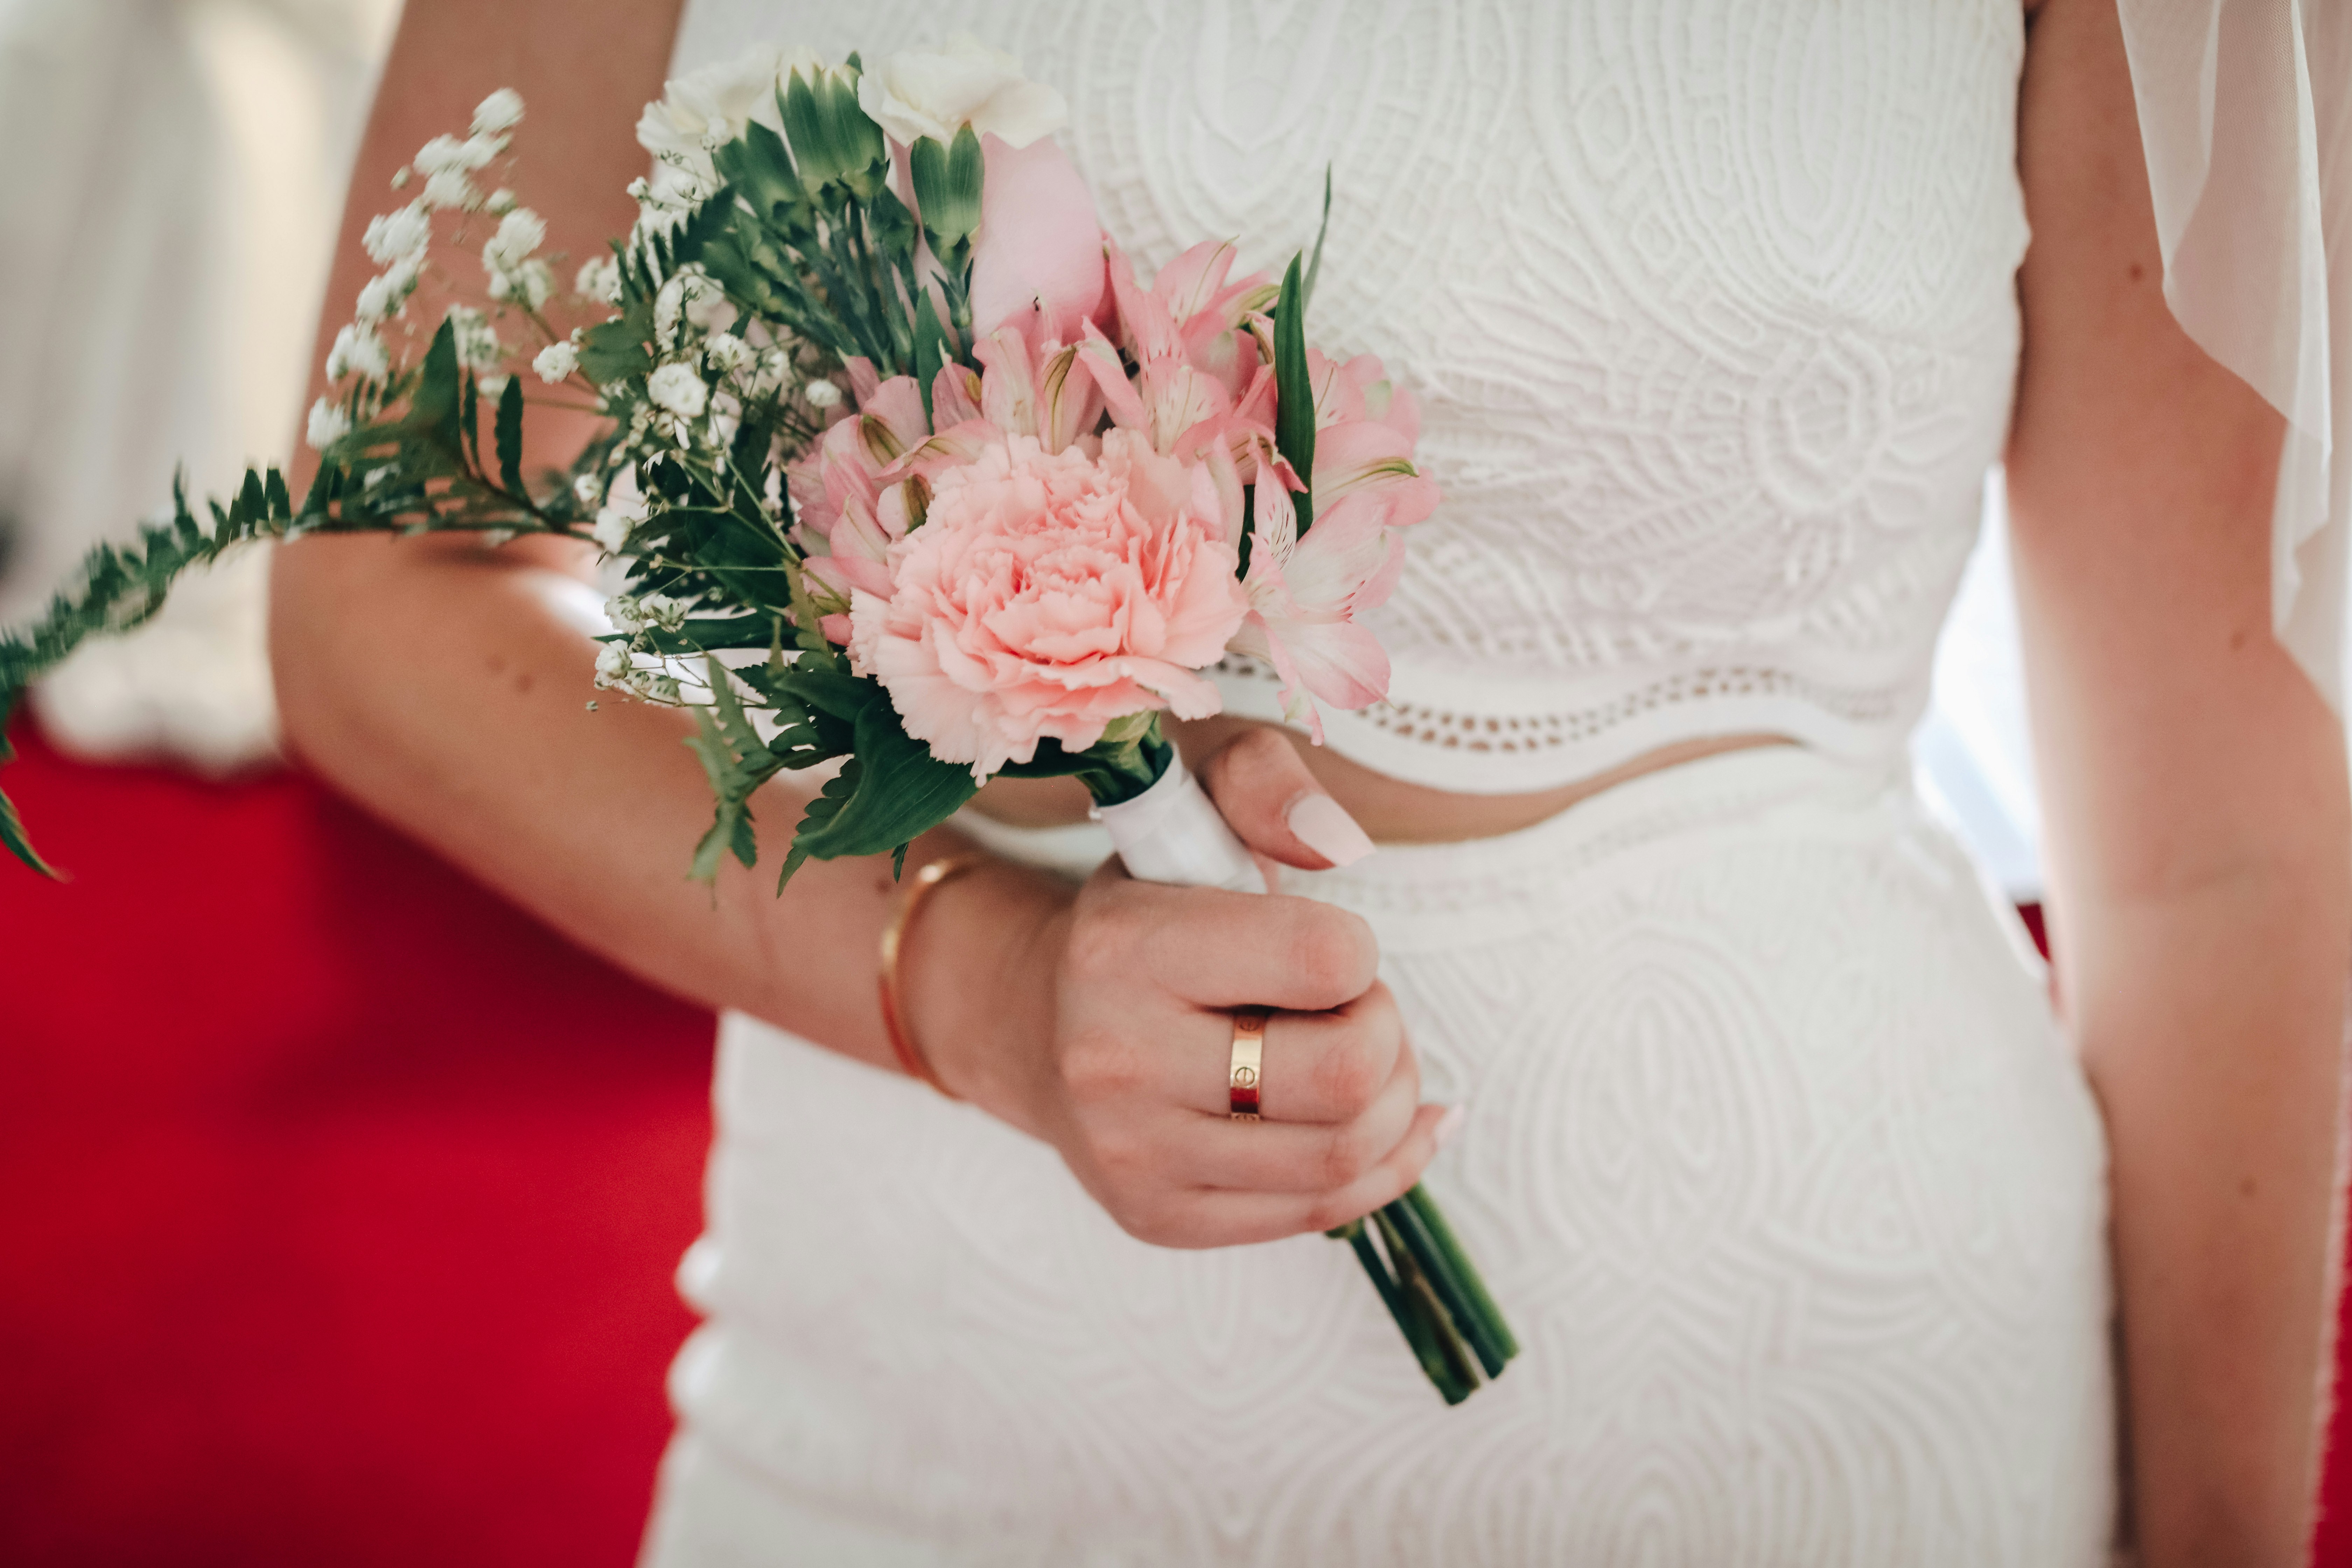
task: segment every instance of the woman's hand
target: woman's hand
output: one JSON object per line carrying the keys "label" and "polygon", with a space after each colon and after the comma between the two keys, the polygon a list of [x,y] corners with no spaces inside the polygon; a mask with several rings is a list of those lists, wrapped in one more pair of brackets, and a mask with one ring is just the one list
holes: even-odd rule
{"label": "woman's hand", "polygon": [[[1407,1192],[1435,1151],[1444,1108],[1421,1105],[1418,1068],[1392,995],[1377,978],[1378,944],[1360,917],[1307,900],[1139,883],[1112,860],[1073,896],[1011,869],[944,886],[924,921],[949,916],[909,945],[910,1021],[945,1083],[998,1115],[1055,1144],[1085,1187],[1129,1234],[1161,1246],[1195,1247],[1244,1244],[1328,1228],[1362,1215]],[[1332,863],[1293,830],[1296,822],[1328,848],[1350,847],[1328,831],[1333,806],[1281,736],[1263,730],[1241,736],[1202,768],[1202,784],[1251,849],[1273,862],[1314,869]],[[1265,1033],[1260,1122],[1231,1120],[1227,1082],[1235,1008],[1274,1009]]]}

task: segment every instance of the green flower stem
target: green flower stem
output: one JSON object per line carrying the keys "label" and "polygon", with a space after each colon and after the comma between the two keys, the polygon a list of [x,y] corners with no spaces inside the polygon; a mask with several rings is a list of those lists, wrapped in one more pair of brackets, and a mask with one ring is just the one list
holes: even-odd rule
{"label": "green flower stem", "polygon": [[1454,1264],[1436,1242],[1425,1220],[1408,1196],[1386,1205],[1381,1214],[1393,1225],[1418,1268],[1489,1377],[1499,1375],[1508,1359],[1502,1342],[1459,1278]]}
{"label": "green flower stem", "polygon": [[1440,1346],[1431,1303],[1423,1295],[1408,1292],[1391,1270],[1362,1219],[1325,1234],[1348,1242],[1432,1384],[1450,1405],[1458,1404],[1473,1391],[1454,1373]]}
{"label": "green flower stem", "polygon": [[1476,1362],[1386,1209],[1371,1216],[1398,1281],[1399,1293],[1412,1310],[1409,1316],[1421,1331],[1407,1331],[1426,1373],[1449,1405],[1459,1404],[1475,1391],[1481,1380]]}
{"label": "green flower stem", "polygon": [[1449,1265],[1475,1312],[1496,1343],[1504,1362],[1517,1356],[1520,1347],[1480,1276],[1433,1198],[1422,1184],[1416,1184],[1402,1201],[1420,1219]]}

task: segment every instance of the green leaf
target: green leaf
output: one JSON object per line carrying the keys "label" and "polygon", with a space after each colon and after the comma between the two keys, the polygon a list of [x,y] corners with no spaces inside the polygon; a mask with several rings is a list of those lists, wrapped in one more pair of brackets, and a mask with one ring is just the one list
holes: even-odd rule
{"label": "green leaf", "polygon": [[919,291],[913,331],[914,378],[917,382],[927,424],[934,424],[933,405],[933,384],[940,369],[953,357],[945,339],[945,331],[936,313],[930,291],[927,289]]}
{"label": "green leaf", "polygon": [[445,319],[429,345],[404,425],[408,430],[431,436],[453,454],[459,449],[458,421],[462,391],[462,379],[456,349],[454,321]]}
{"label": "green leaf", "polygon": [[856,756],[861,774],[848,800],[813,831],[806,820],[794,838],[794,848],[817,858],[882,854],[908,842],[938,826],[971,797],[978,786],[969,767],[933,759],[927,745],[907,734],[903,722],[877,685],[873,685],[879,700],[870,701],[856,721]]}
{"label": "green leaf", "polygon": [[1298,493],[1299,531],[1305,532],[1312,517],[1311,490],[1317,426],[1304,335],[1305,303],[1300,258],[1294,255],[1285,276],[1275,316],[1274,339],[1277,405],[1276,428],[1277,449],[1309,489]]}
{"label": "green leaf", "polygon": [[877,246],[896,266],[910,268],[915,253],[916,223],[913,216],[896,194],[887,187],[878,191],[867,205],[868,227]]}
{"label": "green leaf", "polygon": [[872,678],[854,676],[841,671],[805,668],[804,658],[770,678],[777,687],[811,709],[856,725],[869,708],[878,704],[887,709],[888,696]]}
{"label": "green leaf", "polygon": [[[32,846],[13,804],[4,793],[0,793],[0,845],[34,870],[55,880],[64,880],[62,875],[41,858]],[[16,754],[6,737],[6,728],[16,693],[0,694],[0,766],[11,762]]]}
{"label": "green leaf", "polygon": [[495,444],[502,487],[510,494],[519,498],[527,495],[520,467],[522,442],[523,397],[520,376],[510,374],[501,393],[495,416]]}
{"label": "green leaf", "polygon": [[[252,539],[284,536],[294,521],[283,476],[273,470],[249,470],[230,503],[210,502],[211,531],[200,529],[187,502],[184,482],[175,482],[173,523],[142,529],[136,547],[100,545],[86,554],[80,570],[32,625],[0,638],[0,726],[28,686],[91,637],[117,633],[137,626],[161,608],[174,580],[189,568],[210,563],[225,551]],[[15,807],[0,795],[0,846],[37,871],[56,875],[34,850]],[[10,754],[0,733],[0,763]]]}
{"label": "green leaf", "polygon": [[461,387],[461,404],[458,425],[463,439],[466,461],[471,471],[478,473],[482,468],[479,454],[479,431],[478,383],[477,375],[468,371],[464,374]]}
{"label": "green leaf", "polygon": [[1319,271],[1328,227],[1332,197],[1332,166],[1327,163],[1321,218],[1316,241],[1305,276],[1301,301],[1302,312],[1311,302]]}
{"label": "green leaf", "polygon": [[799,867],[813,856],[809,841],[820,835],[853,796],[862,781],[863,772],[859,760],[853,754],[835,776],[825,781],[817,795],[808,803],[784,861],[778,884],[779,896]]}
{"label": "green leaf", "polygon": [[621,317],[588,328],[583,334],[578,360],[582,370],[596,385],[608,386],[649,374],[654,364],[646,344],[652,335],[653,311],[650,297],[633,299]]}
{"label": "green leaf", "polygon": [[795,175],[790,155],[781,136],[761,122],[748,123],[744,135],[714,150],[714,163],[720,175],[741,195],[761,219],[771,219],[782,209],[788,213],[804,206],[807,199]]}

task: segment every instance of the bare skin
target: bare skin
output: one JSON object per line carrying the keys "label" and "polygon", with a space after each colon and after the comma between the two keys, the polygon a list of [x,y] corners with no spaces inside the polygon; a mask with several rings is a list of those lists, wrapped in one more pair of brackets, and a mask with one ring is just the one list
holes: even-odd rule
{"label": "bare skin", "polygon": [[[2152,1566],[2297,1563],[2310,1527],[2343,986],[2352,938],[2352,825],[2338,726],[2269,633],[2266,557],[2278,417],[2186,340],[2167,311],[2113,0],[2048,0],[2031,29],[2020,156],[2036,238],[2021,279],[2028,336],[2009,467],[2020,584],[2050,831],[2062,994],[2109,1121],[2131,1442],[2143,1561]],[[680,874],[709,805],[677,714],[611,700],[585,711],[593,647],[551,607],[585,560],[569,548],[311,540],[281,552],[273,582],[273,653],[289,742],[323,776],[576,938],[674,992],[767,1018],[839,1052],[894,1071],[874,1003],[877,941],[893,898],[885,865],[811,864],[780,900],[768,872],[725,871],[714,896]],[[1001,862],[940,889],[906,954],[911,1026],[950,1086],[1057,1149],[1079,1180],[1133,1234],[1172,1246],[1225,1246],[1327,1227],[1402,1192],[1433,1152],[1434,1121],[1367,926],[1312,901],[1139,885],[1106,868],[1079,890]],[[575,259],[628,224],[635,106],[659,93],[677,0],[409,0],[360,160],[320,351],[371,270],[358,237],[397,164],[499,84],[524,93],[527,195]],[[1530,825],[1629,776],[1772,736],[1711,737],[1549,793],[1465,797],[1400,784],[1255,726],[1213,721],[1178,737],[1244,838],[1283,865],[1323,865],[1283,824],[1301,792],[1328,791],[1384,842],[1479,837]],[[1281,1006],[1267,1037],[1265,1124],[1244,1138],[1219,1114],[1233,1005]],[[1053,787],[990,787],[982,807],[1011,822],[1066,820],[1083,802]],[[760,814],[766,867],[773,868],[800,798],[779,784]],[[560,462],[581,432],[547,424],[534,461]],[[967,846],[945,829],[915,847],[914,861]]]}
{"label": "bare skin", "polygon": [[2063,1009],[2105,1110],[2112,1148],[2113,1228],[2137,1530],[2147,1564],[2296,1563],[2305,1560],[2319,1451],[2327,1252],[2347,956],[2352,956],[2352,841],[2342,731],[2315,689],[2272,636],[2267,548],[2283,424],[2274,410],[2186,339],[2161,297],[2162,271],[2113,0],[2048,0],[2034,21],[2021,98],[2021,167],[2035,237],[2020,279],[2027,340],[2008,465],[2016,570],[2050,854],[2051,907]]}

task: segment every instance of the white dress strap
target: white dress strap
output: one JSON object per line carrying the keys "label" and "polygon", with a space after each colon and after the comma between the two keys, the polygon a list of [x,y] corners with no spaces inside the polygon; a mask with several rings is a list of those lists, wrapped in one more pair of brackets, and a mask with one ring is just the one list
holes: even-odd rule
{"label": "white dress strap", "polygon": [[2289,422],[2273,516],[2272,566],[2273,630],[2341,715],[2346,688],[2347,533],[2352,520],[2352,5],[2341,0],[2118,0],[2165,269],[2165,296],[2189,337],[2275,405]]}

